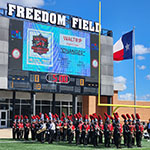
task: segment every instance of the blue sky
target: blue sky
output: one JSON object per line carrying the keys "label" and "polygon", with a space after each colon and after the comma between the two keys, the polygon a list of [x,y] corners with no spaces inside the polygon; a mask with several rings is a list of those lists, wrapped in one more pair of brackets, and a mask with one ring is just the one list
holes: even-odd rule
{"label": "blue sky", "polygon": [[[150,18],[149,20],[150,10],[149,8],[150,4],[150,0],[144,0],[142,1],[138,0],[102,0],[102,28],[109,29],[113,31],[113,35],[114,43],[125,33],[132,30],[135,25],[135,32],[136,54],[136,60],[137,82],[137,100],[150,100],[150,42],[150,37],[149,39],[150,31],[149,29],[150,25]],[[99,12],[98,8],[99,0],[33,0],[1,0],[0,7],[6,7],[6,3],[9,2],[23,5],[32,7],[32,6],[46,9],[56,11],[61,13],[65,13],[73,15],[83,17],[81,18],[87,19],[98,22],[98,16]],[[119,93],[119,99],[133,99],[133,90],[134,92],[133,83],[133,60],[126,60],[121,62],[114,62],[114,76],[115,82],[123,83],[124,87],[124,91]]]}

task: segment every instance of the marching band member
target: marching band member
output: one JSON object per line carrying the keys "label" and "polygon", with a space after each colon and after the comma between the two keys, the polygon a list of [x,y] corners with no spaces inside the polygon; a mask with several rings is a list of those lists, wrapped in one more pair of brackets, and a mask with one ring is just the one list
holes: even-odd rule
{"label": "marching band member", "polygon": [[140,122],[140,117],[138,113],[136,113],[136,118],[137,118],[135,127],[136,135],[136,141],[137,147],[141,147],[142,136],[143,134],[144,129],[142,124]]}
{"label": "marching band member", "polygon": [[56,142],[59,142],[60,140],[60,132],[62,124],[59,119],[58,115],[56,114],[55,113],[56,120],[57,118],[56,125]]}
{"label": "marching band member", "polygon": [[80,141],[81,137],[82,127],[82,119],[79,117],[81,117],[77,112],[76,116],[78,119],[77,124],[76,122],[76,126],[75,133],[76,133],[75,137],[76,141],[76,145],[80,144],[81,139]]}
{"label": "marching band member", "polygon": [[69,139],[68,143],[71,144],[73,140],[74,137],[75,127],[73,124],[72,120],[70,118],[68,126],[68,137],[69,137],[68,141]]}
{"label": "marching band member", "polygon": [[50,145],[52,143],[54,139],[54,135],[56,128],[53,118],[51,112],[49,112],[49,124],[48,129],[49,133],[48,142]]}
{"label": "marching band member", "polygon": [[45,137],[45,141],[48,141],[49,139],[49,138],[50,134],[49,136],[50,133],[48,129],[50,125],[49,122],[49,118],[47,114],[45,112],[46,125]]}
{"label": "marching band member", "polygon": [[78,126],[79,130],[79,137],[78,141],[79,139],[79,144],[82,144],[83,142],[82,131],[82,127],[83,123],[82,116],[80,112],[78,112],[79,124]]}
{"label": "marching band member", "polygon": [[112,133],[113,127],[111,123],[110,122],[110,115],[109,117],[107,113],[104,113],[105,117],[104,131],[105,141],[105,147],[110,147],[110,141]]}
{"label": "marching band member", "polygon": [[64,113],[62,111],[62,116],[63,124],[62,122],[63,132],[63,141],[66,141],[67,133],[67,128],[68,124]]}
{"label": "marching band member", "polygon": [[91,141],[91,145],[92,143],[94,147],[96,147],[95,134],[95,124],[94,119],[95,119],[93,115],[90,115],[91,122],[90,129],[90,133]]}
{"label": "marching band member", "polygon": [[127,144],[128,148],[132,148],[132,143],[133,131],[133,127],[130,115],[128,114],[126,114],[126,115],[128,119],[127,133]]}
{"label": "marching band member", "polygon": [[19,116],[15,115],[12,127],[12,131],[13,139],[16,139],[16,135],[17,131],[16,133],[17,129],[17,117]]}
{"label": "marching band member", "polygon": [[36,138],[36,116],[32,116],[31,118],[32,118],[31,130],[31,134],[32,140],[35,140]]}
{"label": "marching band member", "polygon": [[20,116],[18,116],[17,130],[17,138],[18,140],[22,139],[23,133],[23,121],[20,120]]}
{"label": "marching band member", "polygon": [[103,143],[103,137],[104,131],[104,127],[101,115],[98,115],[99,119],[99,125],[100,129],[99,134],[99,143]]}
{"label": "marching band member", "polygon": [[124,120],[123,131],[124,145],[125,146],[127,146],[127,117],[123,114],[121,115]]}
{"label": "marching band member", "polygon": [[45,142],[44,136],[46,128],[46,124],[44,122],[44,114],[42,114],[40,113],[41,118],[39,124],[39,131],[38,129],[39,133],[38,131],[40,142],[43,143]]}
{"label": "marching band member", "polygon": [[37,134],[39,130],[40,126],[40,116],[36,115],[36,122],[35,126],[36,130],[36,137],[39,142],[40,140],[40,134]]}
{"label": "marching band member", "polygon": [[87,145],[88,141],[88,136],[90,135],[88,135],[90,128],[91,127],[87,124],[88,116],[89,115],[85,115],[84,118],[84,124],[80,127],[82,127],[82,131],[83,143],[85,145]]}
{"label": "marching band member", "polygon": [[121,147],[121,143],[122,131],[122,123],[121,125],[118,113],[116,113],[114,114],[116,125],[114,129],[114,142],[117,148],[121,148],[120,145]]}
{"label": "marching band member", "polygon": [[27,116],[24,117],[26,121],[25,120],[24,129],[24,139],[27,140],[28,140],[29,132],[31,125]]}
{"label": "marching band member", "polygon": [[135,130],[135,123],[136,123],[134,114],[131,114],[132,120],[133,131],[132,142],[133,147],[135,144],[136,131]]}

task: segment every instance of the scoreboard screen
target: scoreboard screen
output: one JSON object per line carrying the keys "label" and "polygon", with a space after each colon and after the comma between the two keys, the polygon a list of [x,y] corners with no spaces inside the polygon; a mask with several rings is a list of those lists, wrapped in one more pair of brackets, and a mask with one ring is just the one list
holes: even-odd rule
{"label": "scoreboard screen", "polygon": [[8,78],[8,89],[15,90],[47,92],[62,93],[78,94],[91,95],[98,95],[98,35],[87,32],[64,28],[41,24],[29,21],[25,21],[10,19],[9,34],[9,39]]}
{"label": "scoreboard screen", "polygon": [[74,30],[65,29],[57,27],[54,27],[46,25],[29,22],[25,21],[23,27],[23,63],[22,70],[32,71],[45,72],[64,74],[74,75],[85,76],[90,76],[90,34],[85,32],[81,32]]}

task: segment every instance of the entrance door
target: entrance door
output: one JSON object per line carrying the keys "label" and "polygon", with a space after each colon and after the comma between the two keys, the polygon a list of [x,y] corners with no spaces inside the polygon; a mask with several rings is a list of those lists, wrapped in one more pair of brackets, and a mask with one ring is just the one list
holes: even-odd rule
{"label": "entrance door", "polygon": [[7,126],[7,110],[0,110],[0,128],[6,128]]}

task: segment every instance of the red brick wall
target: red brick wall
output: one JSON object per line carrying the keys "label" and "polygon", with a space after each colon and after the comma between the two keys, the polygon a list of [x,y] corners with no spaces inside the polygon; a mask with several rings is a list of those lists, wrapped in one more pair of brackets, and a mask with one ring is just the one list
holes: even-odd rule
{"label": "red brick wall", "polygon": [[[142,108],[136,108],[136,112],[139,113],[140,117],[141,117],[141,121],[148,121],[148,120],[150,117],[150,109]],[[134,105],[134,101],[124,100],[118,100],[118,91],[115,91],[114,94],[113,99],[113,103],[116,104],[121,104],[130,105]],[[130,108],[120,107],[117,111],[120,115],[123,114],[129,113],[130,114],[134,113],[134,108]],[[136,105],[139,105],[150,106],[150,102],[140,101],[135,102],[138,104]],[[123,120],[120,116],[121,121],[123,121]]]}
{"label": "red brick wall", "polygon": [[[96,106],[96,113],[101,115],[103,119],[104,122],[104,112],[108,113],[107,112],[107,107],[105,106]],[[106,105],[107,101],[107,97],[105,96],[101,96],[100,102],[103,103],[105,103]],[[97,96],[96,104],[98,104],[98,98]]]}
{"label": "red brick wall", "polygon": [[[82,115],[84,116],[86,114],[90,115],[91,114],[96,113],[101,115],[102,117],[103,119],[104,117],[104,112],[107,112],[107,107],[101,107],[97,106],[98,102],[98,97],[94,96],[83,96],[82,103]],[[101,96],[101,103],[107,103],[107,97],[105,96]]]}

